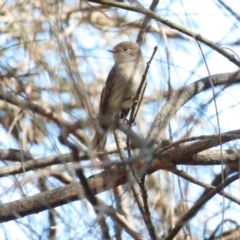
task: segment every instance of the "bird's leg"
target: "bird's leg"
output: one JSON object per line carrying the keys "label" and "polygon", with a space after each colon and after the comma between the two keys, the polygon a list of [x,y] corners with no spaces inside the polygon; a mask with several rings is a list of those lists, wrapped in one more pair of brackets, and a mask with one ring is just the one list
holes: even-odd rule
{"label": "bird's leg", "polygon": [[123,123],[124,121],[127,125],[129,121],[129,119],[128,121],[127,116],[128,114],[130,109],[128,108],[124,109],[122,109],[120,113],[120,119],[123,119]]}
{"label": "bird's leg", "polygon": [[124,122],[128,125],[134,126],[136,123],[134,123],[130,124],[130,120],[127,119],[127,116],[130,110],[130,108],[125,108],[127,109],[122,109],[120,114],[120,118],[123,119]]}
{"label": "bird's leg", "polygon": [[138,103],[138,100],[135,95],[133,96],[130,97],[130,98],[133,102],[134,103]]}
{"label": "bird's leg", "polygon": [[128,123],[127,114],[128,116],[129,109],[122,109],[120,113],[120,119],[123,119],[124,122]]}

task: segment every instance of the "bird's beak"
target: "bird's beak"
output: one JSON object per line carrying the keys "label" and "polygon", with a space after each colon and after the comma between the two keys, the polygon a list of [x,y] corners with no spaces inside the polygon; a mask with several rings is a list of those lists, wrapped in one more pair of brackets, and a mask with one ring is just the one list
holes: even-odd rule
{"label": "bird's beak", "polygon": [[112,53],[116,53],[119,52],[113,49],[111,50],[107,50]]}

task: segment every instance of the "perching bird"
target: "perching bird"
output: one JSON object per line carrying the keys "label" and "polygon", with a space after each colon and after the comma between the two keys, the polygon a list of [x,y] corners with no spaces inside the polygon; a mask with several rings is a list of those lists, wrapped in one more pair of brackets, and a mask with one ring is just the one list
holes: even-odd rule
{"label": "perching bird", "polygon": [[[144,71],[144,63],[139,45],[133,42],[129,41],[125,41],[118,44],[112,50],[108,50],[113,53],[114,61],[115,63],[109,73],[106,81],[105,86],[102,91],[101,96],[99,111],[99,115],[109,117],[112,119],[116,116],[121,114],[125,118],[129,110],[132,106],[135,100],[134,98],[142,78]],[[95,135],[92,142],[92,148],[100,150],[100,149],[104,148],[106,141],[107,133],[110,127],[105,125],[101,124],[102,132],[96,131]]]}

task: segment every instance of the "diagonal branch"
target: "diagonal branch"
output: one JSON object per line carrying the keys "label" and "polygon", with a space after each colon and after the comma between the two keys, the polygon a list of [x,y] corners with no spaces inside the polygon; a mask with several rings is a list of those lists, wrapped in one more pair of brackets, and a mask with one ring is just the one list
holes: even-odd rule
{"label": "diagonal branch", "polygon": [[[81,182],[82,185],[84,190],[84,194],[88,200],[92,205],[98,217],[97,219],[101,229],[102,233],[102,237],[107,240],[108,239],[110,239],[109,230],[103,213],[103,209],[101,208],[101,204],[99,203],[97,198],[94,193],[89,183],[84,174],[83,169],[80,168],[75,170],[76,174]],[[71,156],[74,162],[78,162],[78,147],[67,139],[68,137],[68,133],[67,131],[64,127],[59,137],[59,141],[64,145],[70,148],[72,152],[72,156]]]}
{"label": "diagonal branch", "polygon": [[[205,77],[187,86],[174,95],[162,108],[160,112],[157,115],[151,126],[150,130],[147,136],[147,140],[154,143],[155,148],[160,145],[165,133],[165,130],[170,120],[179,109],[192,98],[199,93],[206,90],[211,88],[211,85],[209,81],[209,77]],[[240,71],[235,72],[227,73],[212,75],[211,78],[214,86],[224,85],[225,84],[229,85],[235,83],[240,83]]]}
{"label": "diagonal branch", "polygon": [[[199,200],[204,196],[210,191],[215,189],[217,187],[213,186],[215,185],[207,184],[191,176],[185,172],[180,170],[175,169],[170,171],[172,172],[172,173],[192,183],[205,188],[204,195],[203,193]],[[239,205],[240,205],[240,200],[235,197],[223,191],[220,191],[218,194],[223,196],[230,200],[230,201],[234,202]]]}
{"label": "diagonal branch", "polygon": [[107,5],[123,9],[130,11],[141,13],[148,16],[153,19],[164,24],[169,27],[176,30],[197,40],[205,44],[219,53],[224,56],[230,61],[236,65],[236,66],[240,67],[240,61],[235,58],[235,56],[227,52],[227,51],[213,43],[213,42],[203,37],[199,34],[198,34],[186,29],[179,25],[175,24],[168,20],[155,14],[154,12],[148,9],[141,7],[127,4],[115,1],[103,0],[87,0],[90,2]]}
{"label": "diagonal branch", "polygon": [[215,189],[210,191],[203,197],[197,201],[194,205],[176,224],[176,225],[165,239],[165,240],[169,240],[174,239],[174,238],[183,226],[197,213],[206,202],[218,193],[222,191],[222,189],[223,189],[239,178],[239,173],[236,174],[228,178],[224,181],[224,183],[219,184]]}
{"label": "diagonal branch", "polygon": [[[152,18],[146,15],[145,16],[143,20],[143,22],[139,31],[136,42],[137,42],[140,46],[143,40],[144,33],[147,31],[147,27],[149,22],[151,19]],[[159,2],[159,0],[153,0],[149,8],[150,10],[154,12]]]}

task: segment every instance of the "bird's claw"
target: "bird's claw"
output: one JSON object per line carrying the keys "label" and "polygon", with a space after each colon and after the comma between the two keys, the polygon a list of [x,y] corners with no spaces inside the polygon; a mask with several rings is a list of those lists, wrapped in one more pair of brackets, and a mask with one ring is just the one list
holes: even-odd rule
{"label": "bird's claw", "polygon": [[136,122],[132,122],[128,119],[125,117],[124,119],[125,123],[131,127],[136,125]]}
{"label": "bird's claw", "polygon": [[138,103],[138,98],[137,100],[136,96],[131,96],[130,98],[134,103]]}

